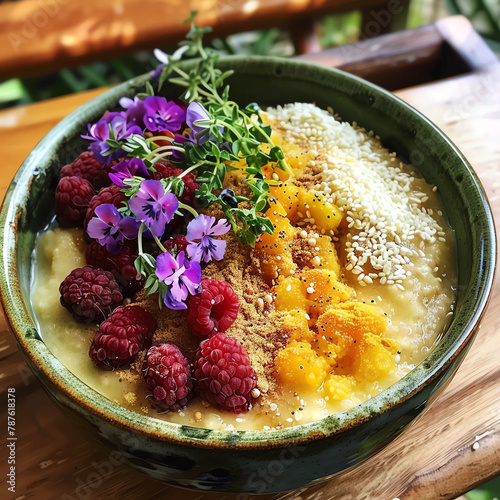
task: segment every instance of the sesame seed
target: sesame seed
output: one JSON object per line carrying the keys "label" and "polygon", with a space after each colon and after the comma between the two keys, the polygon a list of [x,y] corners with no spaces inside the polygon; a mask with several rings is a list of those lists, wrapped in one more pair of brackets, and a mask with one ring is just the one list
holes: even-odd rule
{"label": "sesame seed", "polygon": [[[401,163],[394,154],[381,149],[376,134],[366,132],[355,124],[351,125],[338,119],[335,115],[308,103],[294,103],[272,109],[273,117],[278,121],[287,139],[315,152],[316,168],[321,170],[321,181],[313,188],[322,193],[330,195],[329,201],[346,214],[347,233],[345,246],[346,260],[346,270],[358,276],[364,273],[361,267],[364,263],[370,263],[373,269],[384,273],[364,274],[359,283],[371,284],[364,279],[380,279],[380,284],[400,284],[409,276],[401,266],[413,265],[413,258],[424,257],[426,248],[445,236],[443,229],[433,217],[433,210],[421,205],[429,200],[429,193],[423,191],[418,176]],[[409,247],[412,241],[419,242],[414,244],[420,251]],[[309,209],[306,213],[309,222],[313,223]],[[436,186],[430,186],[429,191],[437,192]]]}
{"label": "sesame seed", "polygon": [[251,396],[254,398],[258,398],[261,394],[260,390],[257,388],[253,388],[251,392]]}

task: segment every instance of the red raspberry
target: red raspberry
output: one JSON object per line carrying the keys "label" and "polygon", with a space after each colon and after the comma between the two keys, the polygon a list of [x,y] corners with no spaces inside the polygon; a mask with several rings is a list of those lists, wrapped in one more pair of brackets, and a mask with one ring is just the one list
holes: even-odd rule
{"label": "red raspberry", "polygon": [[165,242],[163,244],[166,250],[170,252],[176,247],[177,247],[177,253],[180,253],[182,251],[186,251],[186,250],[188,243],[184,235],[178,235],[174,237],[172,237]]}
{"label": "red raspberry", "polygon": [[203,278],[201,283],[202,287],[202,292],[189,298],[187,319],[192,328],[197,336],[202,339],[213,333],[224,332],[232,325],[237,316],[239,308],[239,300],[229,283],[210,278]]}
{"label": "red raspberry", "polygon": [[57,221],[61,227],[81,227],[85,218],[85,215],[90,201],[95,194],[94,189],[88,181],[80,177],[73,176],[61,178],[56,188],[55,197],[55,209]]}
{"label": "red raspberry", "polygon": [[84,266],[86,267],[74,269],[65,279],[61,284],[59,289],[61,296],[60,301],[62,306],[69,310],[77,321],[86,323],[93,321],[98,323],[104,320],[111,314],[112,310],[122,303],[123,297],[118,284],[112,274],[108,271],[90,266]]}
{"label": "red raspberry", "polygon": [[153,407],[162,412],[177,411],[182,410],[192,395],[193,384],[191,378],[190,368],[187,360],[176,345],[168,343],[163,343],[149,349],[142,367],[147,387],[152,391],[153,401]]}
{"label": "red raspberry", "polygon": [[119,208],[123,206],[123,201],[126,201],[126,195],[121,191],[120,187],[114,184],[112,184],[109,186],[101,189],[90,201],[85,217],[84,228],[86,228],[89,222],[95,215],[95,208],[100,205],[106,203],[110,203]]}
{"label": "red raspberry", "polygon": [[217,405],[221,409],[231,411],[236,414],[243,413],[251,409],[251,392],[256,386],[256,375],[251,365],[247,352],[237,339],[228,336],[220,332],[201,342],[200,347],[197,352],[194,367],[194,374],[197,380],[199,393],[204,400]]}
{"label": "red raspberry", "polygon": [[[189,173],[182,177],[184,184],[184,188],[183,193],[179,199],[181,202],[191,206],[195,206],[195,191],[201,186],[194,181],[196,180],[195,174]],[[184,170],[176,168],[169,164],[164,162],[159,162],[154,165],[156,172],[151,174],[152,179],[160,180],[164,178],[178,177]]]}
{"label": "red raspberry", "polygon": [[84,151],[75,161],[61,168],[61,177],[74,176],[81,177],[89,181],[96,190],[100,189],[111,184],[111,180],[108,175],[108,171],[106,169],[99,161],[95,159],[93,153],[89,151]]}
{"label": "red raspberry", "polygon": [[97,366],[104,369],[111,369],[128,365],[135,360],[139,351],[151,345],[152,337],[157,325],[154,316],[139,306],[122,306],[115,309],[108,319],[101,323],[90,348],[89,355]]}
{"label": "red raspberry", "polygon": [[110,271],[114,276],[119,284],[120,284],[132,293],[136,293],[142,289],[144,285],[144,276],[138,276],[134,264],[134,262],[138,255],[137,245],[132,242],[127,240],[118,254],[112,254],[103,246],[99,242],[94,241],[87,246],[85,254],[87,264]]}

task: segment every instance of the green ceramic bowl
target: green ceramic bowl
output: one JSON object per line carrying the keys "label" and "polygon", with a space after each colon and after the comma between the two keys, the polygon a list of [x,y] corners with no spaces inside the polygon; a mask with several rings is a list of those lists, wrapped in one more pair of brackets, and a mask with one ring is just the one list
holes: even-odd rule
{"label": "green ceramic bowl", "polygon": [[84,105],[59,123],[36,147],[21,167],[8,191],[1,214],[3,262],[0,272],[2,301],[10,324],[30,366],[42,382],[50,396],[74,418],[88,425],[93,435],[121,452],[133,466],[158,479],[188,488],[251,493],[273,492],[294,489],[340,473],[364,460],[402,432],[426,407],[445,386],[460,365],[477,331],[491,292],[496,255],[494,229],[490,208],[478,179],[461,153],[430,121],[390,93],[360,79],[342,72],[294,60],[231,57],[219,63],[223,69],[233,68],[237,72],[230,79],[232,98],[243,104],[255,101],[267,105],[299,101],[314,102],[321,107],[331,106],[347,121],[354,121],[379,135],[384,145],[416,165],[428,181],[438,186],[449,222],[455,231],[458,268],[458,299],[452,324],[428,357],[402,380],[366,403],[319,421],[282,430],[234,432],[206,430],[164,422],[126,410],[97,393],[75,377],[49,352],[36,328],[30,303],[31,257],[37,231],[43,228],[53,211],[53,197],[59,168],[75,158],[86,146],[79,137],[88,122],[95,121],[123,95],[131,96],[149,77],[141,77],[114,88]]}

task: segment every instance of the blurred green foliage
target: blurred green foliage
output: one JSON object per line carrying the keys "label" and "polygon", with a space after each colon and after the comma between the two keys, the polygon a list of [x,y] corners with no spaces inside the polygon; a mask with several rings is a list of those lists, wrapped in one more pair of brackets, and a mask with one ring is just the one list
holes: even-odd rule
{"label": "blurred green foliage", "polygon": [[486,40],[495,51],[500,51],[500,2],[497,0],[445,0],[447,6],[450,13],[457,14],[462,14],[470,19],[476,29]]}
{"label": "blurred green foliage", "polygon": [[500,475],[498,477],[471,491],[465,495],[468,500],[500,500]]}

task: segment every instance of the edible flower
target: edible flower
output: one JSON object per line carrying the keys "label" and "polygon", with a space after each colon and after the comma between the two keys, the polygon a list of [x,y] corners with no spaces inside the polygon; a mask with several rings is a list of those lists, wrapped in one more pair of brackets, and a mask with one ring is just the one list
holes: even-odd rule
{"label": "edible flower", "polygon": [[107,203],[99,205],[95,210],[96,217],[94,217],[88,222],[87,232],[90,237],[95,239],[112,254],[117,254],[123,245],[124,239],[131,240],[137,238],[138,233],[139,223],[133,218],[128,216],[122,217],[117,208],[112,204]]}
{"label": "edible flower", "polygon": [[145,127],[144,120],[144,116],[145,112],[144,101],[136,96],[135,96],[133,100],[127,97],[122,97],[119,101],[120,105],[126,110],[125,115],[127,122],[141,127],[141,129]]}
{"label": "edible flower", "polygon": [[[198,145],[202,144],[208,140],[210,135],[210,123],[199,123],[209,121],[213,122],[213,118],[209,114],[202,104],[196,101],[192,101],[189,105],[186,112],[186,121],[187,125],[192,131],[190,135],[191,140]],[[223,131],[223,126],[218,125],[218,129],[221,135]]]}
{"label": "edible flower", "polygon": [[167,130],[171,132],[177,132],[186,118],[186,111],[180,106],[173,101],[167,101],[166,98],[158,96],[148,96],[144,101],[144,106],[145,110],[144,121],[146,128],[152,131],[162,131]]}
{"label": "edible flower", "polygon": [[189,294],[193,295],[199,292],[201,287],[201,267],[199,262],[189,260],[185,255],[184,251],[181,251],[175,259],[169,252],[161,253],[156,260],[156,275],[167,287],[164,299],[164,303],[168,308],[176,310],[188,308],[185,302]]}
{"label": "edible flower", "polygon": [[219,261],[224,257],[227,243],[225,240],[216,240],[212,236],[219,236],[227,233],[231,227],[226,219],[221,219],[216,223],[215,217],[201,214],[190,222],[187,227],[187,232],[186,239],[189,243],[186,249],[188,255],[192,260],[200,262],[208,262],[212,259]]}
{"label": "edible flower", "polygon": [[172,193],[166,191],[162,183],[156,180],[143,180],[139,189],[135,196],[129,200],[129,208],[139,221],[143,222],[150,230],[155,237],[161,237],[165,230],[165,225],[172,220],[175,212],[179,206],[178,198]]}
{"label": "edible flower", "polygon": [[135,176],[146,178],[150,178],[149,172],[142,159],[136,158],[132,159],[126,159],[117,164],[112,167],[112,170],[117,173],[112,172],[108,174],[113,183],[121,187],[125,187],[124,186],[123,180],[127,179],[131,179]]}
{"label": "edible flower", "polygon": [[125,156],[125,152],[120,149],[115,150],[112,154],[107,154],[111,147],[107,141],[113,139],[119,142],[133,134],[141,134],[143,130],[137,125],[128,123],[125,115],[119,112],[112,112],[107,114],[100,120],[94,124],[89,124],[88,127],[89,134],[80,136],[92,142],[89,147],[97,160],[104,164],[109,164],[112,159],[116,159]]}

